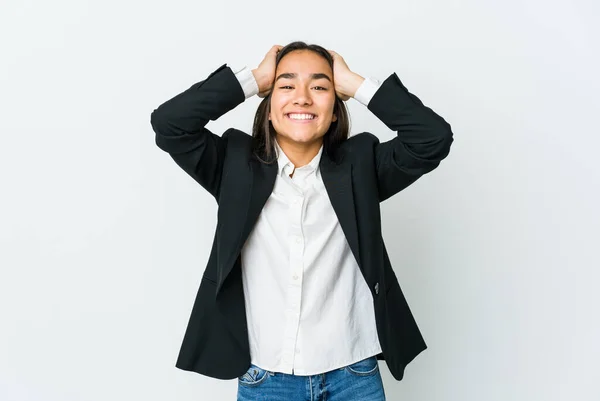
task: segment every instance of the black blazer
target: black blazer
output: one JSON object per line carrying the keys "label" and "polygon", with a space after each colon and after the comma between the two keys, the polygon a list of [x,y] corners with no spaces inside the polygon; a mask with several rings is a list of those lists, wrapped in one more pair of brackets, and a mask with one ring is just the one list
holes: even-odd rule
{"label": "black blazer", "polygon": [[[277,164],[262,164],[252,155],[251,136],[236,129],[228,129],[221,137],[211,133],[205,126],[209,120],[215,120],[245,100],[243,91],[231,69],[224,64],[207,78],[162,104],[151,113],[151,124],[156,136],[156,145],[171,155],[175,162],[212,195],[218,203],[218,221],[211,253],[199,288],[176,364],[178,368],[221,379],[234,379],[244,374],[250,366],[250,357],[241,270],[241,249],[271,192],[276,178]],[[378,336],[383,351],[376,359],[385,360],[394,378],[401,381],[406,365],[422,351],[426,346],[392,269],[381,234],[380,202],[399,192],[436,167],[448,154],[453,138],[450,125],[406,89],[395,73],[382,83],[367,107],[391,129],[397,131],[397,137],[381,144],[371,133],[362,133],[351,137],[340,146],[339,158],[332,158],[324,151],[320,161],[320,170],[327,192],[353,254],[372,293]]]}

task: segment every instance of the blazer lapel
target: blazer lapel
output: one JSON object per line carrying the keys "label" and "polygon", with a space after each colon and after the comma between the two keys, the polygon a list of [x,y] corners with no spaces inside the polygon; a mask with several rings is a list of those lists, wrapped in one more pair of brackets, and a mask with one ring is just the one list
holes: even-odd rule
{"label": "blazer lapel", "polygon": [[339,164],[330,159],[326,154],[323,153],[320,164],[321,175],[330,200],[352,252],[359,266],[361,266],[359,251],[359,247],[358,232],[356,220],[352,180],[352,164],[340,162]]}
{"label": "blazer lapel", "polygon": [[242,233],[242,244],[240,244],[240,250],[242,245],[248,237],[254,226],[265,204],[272,192],[275,182],[278,169],[276,162],[269,164],[262,163],[254,159],[251,162],[253,182],[253,187],[251,193],[251,197],[247,217],[244,223]]}
{"label": "blazer lapel", "polygon": [[223,284],[231,272],[236,260],[240,253],[243,245],[250,233],[264,205],[272,192],[277,174],[277,163],[265,164],[253,159],[249,163],[251,170],[250,178],[248,183],[241,183],[237,189],[241,196],[237,197],[235,205],[230,204],[230,212],[233,216],[228,219],[229,225],[221,227],[224,236],[236,239],[233,241],[220,241],[218,255],[226,255],[219,267],[218,272],[216,294],[220,294]]}

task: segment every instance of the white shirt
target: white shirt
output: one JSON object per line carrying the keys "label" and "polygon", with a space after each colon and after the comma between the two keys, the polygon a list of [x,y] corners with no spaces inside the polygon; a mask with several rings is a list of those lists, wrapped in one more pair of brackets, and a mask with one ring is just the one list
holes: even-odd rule
{"label": "white shirt", "polygon": [[[305,166],[296,169],[276,142],[278,171],[273,190],[262,210],[254,227],[242,249],[242,274],[248,329],[251,363],[270,371],[301,375],[314,375],[342,367],[382,352],[377,334],[372,296],[344,235],[321,178],[319,164],[323,149]],[[247,98],[259,92],[250,70],[245,68],[236,74]],[[377,81],[366,79],[354,97],[366,106],[378,87]],[[294,171],[293,178],[288,177]]]}

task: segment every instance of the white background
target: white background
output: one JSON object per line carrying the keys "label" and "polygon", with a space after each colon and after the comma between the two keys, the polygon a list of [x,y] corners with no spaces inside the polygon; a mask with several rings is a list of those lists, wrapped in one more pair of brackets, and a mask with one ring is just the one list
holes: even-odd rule
{"label": "white background", "polygon": [[[395,71],[408,89],[450,123],[456,138],[450,155],[438,169],[382,205],[384,237],[397,275],[429,348],[407,367],[405,378],[398,383],[380,363],[388,400],[527,401],[600,400],[600,354],[600,283],[599,48],[599,4],[595,1],[371,1],[359,5],[346,1],[263,2],[12,0],[0,5],[0,325],[0,399],[8,401],[235,400],[237,381],[223,381],[175,369],[174,364],[208,255],[216,222],[216,206],[212,198],[155,145],[149,114],[160,104],[200,80],[222,64],[255,67],[271,45],[303,40],[336,50],[358,74],[384,79]],[[248,131],[259,99],[254,97],[209,126],[217,134],[232,126]],[[349,100],[354,134],[368,129],[385,141],[394,135],[357,101]]]}

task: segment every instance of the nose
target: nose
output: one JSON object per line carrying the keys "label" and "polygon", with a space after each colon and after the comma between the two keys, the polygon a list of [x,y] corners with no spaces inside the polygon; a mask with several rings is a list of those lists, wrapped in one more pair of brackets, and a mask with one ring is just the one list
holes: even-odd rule
{"label": "nose", "polygon": [[311,98],[309,89],[299,85],[296,89],[295,92],[294,104],[297,105],[303,106],[312,104],[312,100]]}

